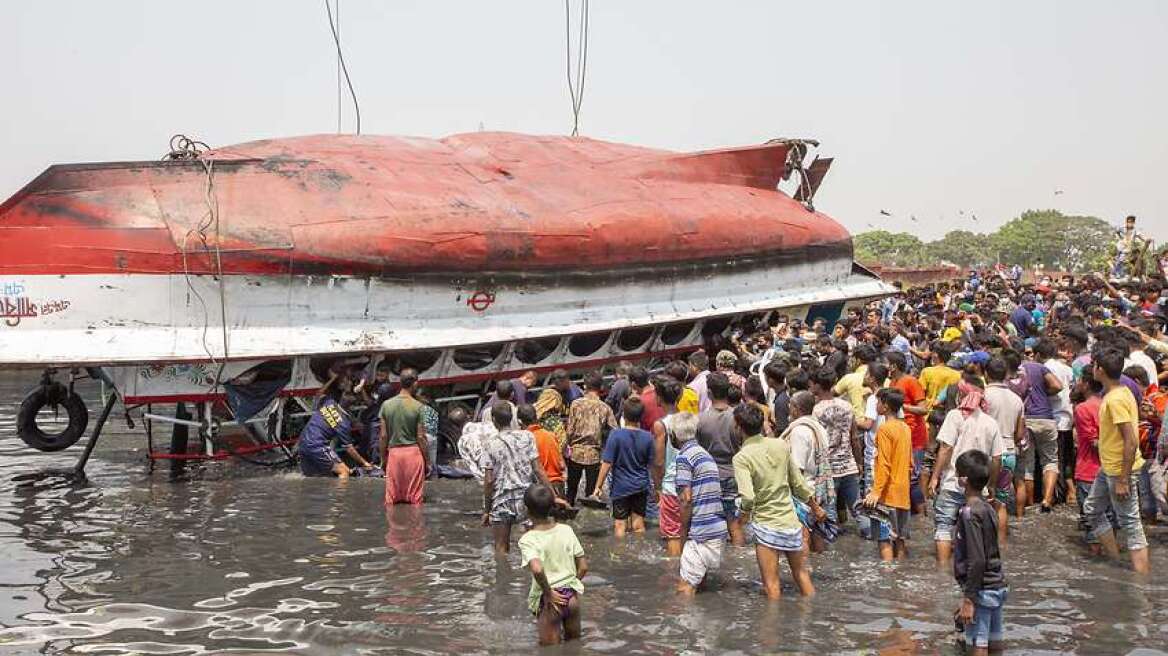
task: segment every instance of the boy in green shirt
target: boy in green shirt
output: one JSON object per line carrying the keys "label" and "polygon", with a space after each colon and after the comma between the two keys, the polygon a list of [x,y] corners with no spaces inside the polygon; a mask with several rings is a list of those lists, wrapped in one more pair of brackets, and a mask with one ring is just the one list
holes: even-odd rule
{"label": "boy in green shirt", "polygon": [[524,500],[528,516],[535,524],[518,540],[523,563],[531,572],[532,580],[528,600],[529,610],[536,616],[539,641],[542,646],[579,638],[581,634],[580,594],[584,591],[581,579],[587,574],[587,560],[582,547],[571,527],[565,524],[558,524],[552,515],[556,498],[551,488],[543,484],[533,484],[525,491]]}
{"label": "boy in green shirt", "polygon": [[735,428],[744,438],[741,449],[732,459],[739,496],[739,503],[748,531],[756,543],[756,553],[765,594],[772,601],[780,598],[779,562],[781,552],[785,554],[793,576],[802,596],[812,596],[814,591],[809,572],[804,565],[806,556],[803,539],[803,529],[792,499],[798,497],[807,504],[818,521],[826,520],[826,513],[817,503],[813,489],[806,483],[797,465],[791,457],[791,447],[785,439],[762,438],[763,415],[753,404],[741,404],[734,411]]}

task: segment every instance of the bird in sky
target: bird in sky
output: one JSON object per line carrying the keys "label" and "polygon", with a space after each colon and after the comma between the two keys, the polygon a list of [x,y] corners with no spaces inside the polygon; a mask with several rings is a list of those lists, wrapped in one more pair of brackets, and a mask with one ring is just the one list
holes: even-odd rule
{"label": "bird in sky", "polygon": [[880,215],[887,216],[891,217],[892,215],[889,211],[881,209],[879,212]]}
{"label": "bird in sky", "polygon": [[917,222],[917,217],[916,219],[915,215],[910,215],[910,217],[911,221],[916,222]]}
{"label": "bird in sky", "polygon": [[1064,193],[1063,190],[1059,189],[1055,189],[1057,190],[1054,190],[1054,195],[1061,195]]}

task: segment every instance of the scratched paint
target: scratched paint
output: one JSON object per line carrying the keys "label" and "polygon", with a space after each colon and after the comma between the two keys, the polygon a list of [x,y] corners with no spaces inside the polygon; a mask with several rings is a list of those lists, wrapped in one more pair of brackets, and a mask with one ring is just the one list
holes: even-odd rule
{"label": "scratched paint", "polygon": [[0,279],[9,285],[0,306],[6,332],[0,342],[0,366],[36,366],[162,364],[443,349],[702,320],[713,317],[879,297],[893,290],[875,277],[853,272],[851,237],[839,223],[776,190],[794,146],[788,142],[693,153],[676,153],[580,138],[478,133],[439,139],[325,135],[261,141],[222,148],[203,155],[215,163],[215,199],[224,232],[189,238],[206,214],[207,172],[203,161],[54,166],[0,206]]}
{"label": "scratched paint", "polygon": [[[851,257],[850,235],[839,223],[776,190],[779,180],[788,174],[789,143],[775,143],[694,153],[678,153],[587,139],[475,132],[437,140],[395,137],[319,135],[262,141],[221,148],[203,156],[214,161],[215,202],[222,220],[223,271],[239,274],[366,275],[513,273],[585,271],[593,276],[630,267],[674,265],[782,254],[796,261],[814,260],[821,251]],[[216,272],[214,254],[186,239],[206,213],[207,172],[201,161],[54,166],[0,206],[0,221],[8,238],[0,242],[0,276],[29,274]],[[216,234],[194,242],[216,244]],[[726,230],[727,225],[749,226],[748,230]]]}

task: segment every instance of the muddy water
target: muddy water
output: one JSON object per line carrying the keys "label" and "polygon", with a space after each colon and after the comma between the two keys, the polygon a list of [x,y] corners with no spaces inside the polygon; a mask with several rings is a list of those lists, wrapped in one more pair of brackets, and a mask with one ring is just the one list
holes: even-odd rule
{"label": "muddy water", "polygon": [[[15,404],[36,377],[0,376],[0,653],[176,654],[290,652],[309,654],[447,654],[528,653],[536,650],[533,625],[524,608],[528,583],[516,555],[496,562],[476,513],[481,493],[468,482],[442,481],[427,488],[427,504],[419,511],[399,507],[386,516],[377,480],[305,480],[296,474],[225,462],[193,470],[188,480],[171,483],[164,470],[147,474],[144,437],[115,417],[89,468],[92,486],[76,489],[49,486],[18,487],[12,477],[71,462],[79,448],[64,454],[43,454],[24,448],[14,433]],[[949,573],[935,570],[927,543],[928,519],[914,519],[913,559],[892,566],[877,563],[872,546],[846,534],[829,553],[814,560],[817,598],[798,600],[787,583],[782,601],[771,605],[762,600],[752,551],[731,548],[717,589],[686,604],[672,594],[676,564],[663,558],[654,539],[612,540],[603,515],[586,510],[575,526],[592,562],[584,601],[584,641],[562,651],[628,654],[731,653],[955,653],[951,616],[959,596]],[[1076,541],[1074,517],[1064,509],[1052,516],[1032,516],[1015,525],[1006,561],[1011,591],[1006,613],[1007,640],[1012,653],[1167,653],[1168,647],[1168,529],[1151,531],[1153,579],[1139,582],[1123,567],[1087,559]],[[97,413],[96,389],[89,387],[91,413]]]}

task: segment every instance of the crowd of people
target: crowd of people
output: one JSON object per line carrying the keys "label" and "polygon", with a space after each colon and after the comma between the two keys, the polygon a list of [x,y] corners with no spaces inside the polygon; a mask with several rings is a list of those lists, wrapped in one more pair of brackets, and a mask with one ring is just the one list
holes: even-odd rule
{"label": "crowd of people", "polygon": [[[584,505],[608,509],[616,537],[656,529],[665,554],[678,559],[678,591],[692,596],[719,570],[725,550],[753,544],[765,596],[779,599],[782,559],[800,595],[815,594],[808,563],[847,530],[875,543],[874,558],[905,559],[912,552],[952,566],[963,596],[955,616],[976,653],[999,646],[1007,586],[1002,564],[1011,518],[1071,505],[1089,553],[1127,557],[1138,574],[1150,569],[1144,525],[1168,512],[1163,466],[1168,447],[1168,358],[1164,280],[1153,278],[1116,282],[1100,275],[1023,283],[1016,270],[972,271],[964,280],[909,289],[838,317],[787,318],[779,313],[741,322],[682,359],[648,365],[621,362],[609,377],[589,371],[577,383],[564,371],[554,371],[539,390],[535,372],[501,381],[479,409],[454,408],[441,416],[419,396],[416,372],[404,370],[392,396],[384,379],[352,393],[369,396],[368,441],[364,450],[343,439],[341,453],[321,446],[350,431],[343,409],[347,390],[325,395],[300,445],[305,472],[347,474],[348,465],[385,467],[386,503],[422,503],[423,480],[436,469],[438,439],[450,442],[454,459],[445,467],[482,483],[482,522],[491,528],[497,553],[509,552],[513,528],[532,524],[518,541],[524,565],[532,571],[529,607],[537,617],[542,643],[579,636],[585,553],[568,523]],[[934,555],[926,556],[928,539],[909,539],[913,514],[931,523]]]}

